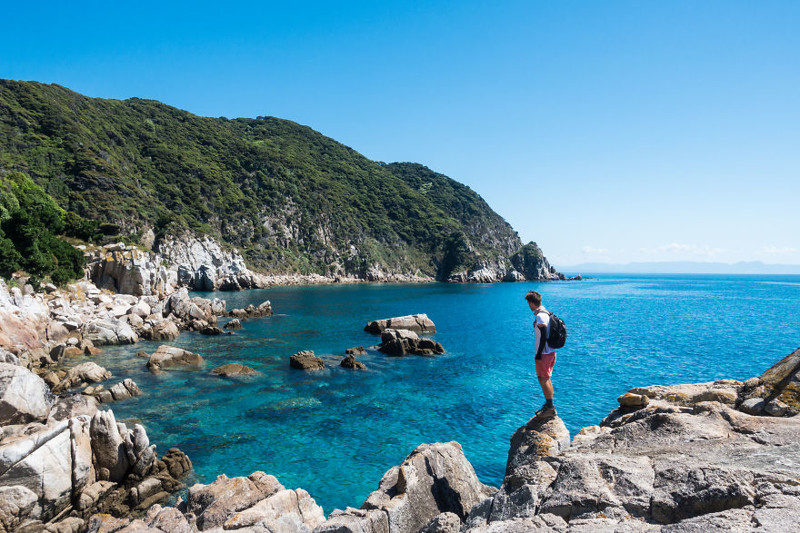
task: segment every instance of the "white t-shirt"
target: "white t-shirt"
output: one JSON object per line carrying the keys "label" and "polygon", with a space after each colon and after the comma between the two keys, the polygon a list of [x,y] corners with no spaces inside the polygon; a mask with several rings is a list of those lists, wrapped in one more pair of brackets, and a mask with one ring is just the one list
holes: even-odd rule
{"label": "white t-shirt", "polygon": [[[535,315],[534,326],[535,337],[534,356],[538,351],[540,341],[541,331],[537,324],[543,324],[547,327],[546,331],[549,336],[550,320],[550,315],[546,312],[542,312],[546,309],[541,306]],[[555,351],[546,341],[542,354],[548,354]]]}

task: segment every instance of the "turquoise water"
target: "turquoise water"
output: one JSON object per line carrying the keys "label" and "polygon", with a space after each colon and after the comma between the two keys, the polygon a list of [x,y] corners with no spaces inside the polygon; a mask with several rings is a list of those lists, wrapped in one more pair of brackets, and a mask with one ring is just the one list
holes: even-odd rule
{"label": "turquoise water", "polygon": [[[145,360],[134,356],[137,351],[153,352],[159,344],[144,342],[128,347],[110,347],[95,360],[113,372],[115,381],[131,376],[144,392],[143,397],[111,405],[119,419],[142,421],[161,454],[174,445],[187,452],[195,466],[195,481],[210,482],[221,472],[233,477],[261,470],[276,476],[286,487],[304,487],[326,511],[361,504],[388,468],[398,464],[420,443],[457,440],[484,483],[501,484],[511,435],[543,403],[533,369],[532,314],[522,296],[530,289],[543,293],[545,305],[565,319],[569,330],[568,346],[559,351],[554,377],[556,407],[573,435],[582,427],[597,424],[616,404],[616,397],[633,386],[697,382],[725,378],[745,379],[760,373],[800,345],[800,276],[603,276],[579,282],[466,285],[446,284],[297,287],[221,294],[230,309],[270,299],[276,316],[249,321],[233,336],[207,337],[188,332],[172,343],[199,353],[209,362],[204,371],[175,371],[155,376],[145,370]],[[361,358],[368,371],[350,371],[337,366],[347,347],[376,345],[379,339],[362,331],[368,320],[425,312],[437,325],[436,339],[448,350],[444,356],[391,358],[373,350]],[[325,371],[307,373],[289,368],[288,356],[302,349],[312,349],[326,361]],[[207,370],[228,362],[241,362],[260,371],[252,378],[227,379],[210,376]]]}

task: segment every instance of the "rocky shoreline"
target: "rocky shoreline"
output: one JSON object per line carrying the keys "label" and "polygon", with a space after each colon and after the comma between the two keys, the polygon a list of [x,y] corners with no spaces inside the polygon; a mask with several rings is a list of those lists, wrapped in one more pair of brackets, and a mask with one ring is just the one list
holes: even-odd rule
{"label": "rocky shoreline", "polygon": [[[334,510],[327,517],[306,490],[284,488],[276,478],[260,471],[239,479],[221,476],[211,484],[194,486],[173,506],[161,506],[179,490],[192,462],[180,450],[170,449],[160,459],[143,426],[120,424],[104,405],[142,393],[129,378],[106,389],[99,382],[110,379],[105,370],[92,362],[61,369],[73,356],[96,354],[105,344],[134,343],[139,339],[170,340],[186,329],[219,334],[218,316],[241,320],[271,315],[269,302],[229,312],[223,299],[189,298],[186,286],[177,289],[166,270],[136,268],[138,259],[113,257],[131,250],[115,250],[100,271],[106,284],[133,294],[120,294],[85,281],[60,289],[50,287],[38,294],[29,285],[13,286],[0,282],[0,531],[183,532],[206,531],[356,533],[420,533],[558,531],[800,531],[800,349],[789,355],[760,376],[743,382],[728,380],[699,384],[634,388],[619,398],[620,405],[597,426],[585,428],[572,439],[560,418],[532,419],[512,435],[505,478],[500,488],[485,487],[478,479],[458,442],[423,444],[383,476],[378,488],[357,508]],[[432,340],[417,337],[436,328],[423,314],[375,321],[364,329],[381,336],[387,355],[432,355],[441,351]],[[198,355],[164,345],[147,357],[150,371],[164,371],[176,364],[203,365]]]}

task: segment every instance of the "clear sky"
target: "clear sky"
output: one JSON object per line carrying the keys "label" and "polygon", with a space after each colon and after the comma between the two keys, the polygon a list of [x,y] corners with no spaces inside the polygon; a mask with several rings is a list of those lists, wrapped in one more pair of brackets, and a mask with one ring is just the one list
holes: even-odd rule
{"label": "clear sky", "polygon": [[156,99],[200,115],[229,117],[271,115],[304,123],[378,161],[417,161],[472,187],[527,240],[536,240],[553,263],[694,260],[728,262],[749,260],[800,265],[800,1],[479,1],[460,0],[421,2],[6,2],[0,39],[0,77],[60,84],[90,96],[122,99],[135,96]]}

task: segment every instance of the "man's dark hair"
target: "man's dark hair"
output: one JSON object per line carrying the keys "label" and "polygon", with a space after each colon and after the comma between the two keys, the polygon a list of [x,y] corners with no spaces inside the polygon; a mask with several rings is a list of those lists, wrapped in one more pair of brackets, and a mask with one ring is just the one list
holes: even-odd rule
{"label": "man's dark hair", "polygon": [[542,299],[541,294],[535,291],[529,291],[525,297],[526,300],[532,303],[537,307],[541,305]]}

